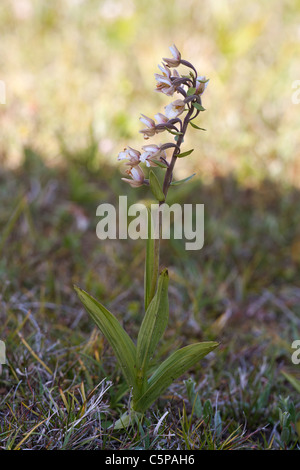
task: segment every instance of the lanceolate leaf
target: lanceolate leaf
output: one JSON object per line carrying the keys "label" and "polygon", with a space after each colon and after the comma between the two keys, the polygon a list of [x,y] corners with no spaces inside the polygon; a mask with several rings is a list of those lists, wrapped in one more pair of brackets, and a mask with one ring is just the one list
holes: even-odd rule
{"label": "lanceolate leaf", "polygon": [[146,312],[138,335],[137,344],[137,360],[136,364],[138,384],[142,387],[145,383],[146,375],[149,361],[153,354],[157,345],[163,334],[167,325],[169,313],[168,296],[168,284],[169,278],[167,268],[159,275],[157,290]]}
{"label": "lanceolate leaf", "polygon": [[201,111],[205,111],[205,108],[203,106],[196,102],[192,103],[192,104],[197,110]]}
{"label": "lanceolate leaf", "polygon": [[7,363],[6,362],[5,347],[5,343],[2,341],[0,341],[0,365],[3,364]]}
{"label": "lanceolate leaf", "polygon": [[163,202],[165,200],[165,196],[163,192],[159,181],[157,177],[153,171],[151,170],[150,169],[149,180],[150,188],[152,192],[155,197],[159,202]]}
{"label": "lanceolate leaf", "polygon": [[200,127],[195,124],[191,121],[188,123],[194,128],[200,130],[206,131],[206,129]]}
{"label": "lanceolate leaf", "polygon": [[87,293],[78,287],[74,286],[79,298],[92,318],[103,334],[113,349],[124,376],[129,386],[133,387],[133,391],[137,390],[136,381],[135,367],[136,347],[128,335],[113,314],[112,314],[101,304]]}
{"label": "lanceolate leaf", "polygon": [[165,163],[159,160],[152,159],[151,161],[154,163],[158,166],[162,168],[168,168],[168,165]]}
{"label": "lanceolate leaf", "polygon": [[191,150],[181,153],[180,153],[176,155],[178,159],[179,158],[182,158],[187,156],[191,154],[194,150],[195,149],[191,149]]}
{"label": "lanceolate leaf", "polygon": [[300,380],[299,380],[292,375],[284,371],[282,371],[282,373],[286,379],[290,382],[298,393],[300,393]]}
{"label": "lanceolate leaf", "polygon": [[190,96],[195,94],[196,88],[192,87],[190,87],[187,91],[187,96]]}
{"label": "lanceolate leaf", "polygon": [[148,381],[148,386],[146,391],[134,405],[134,409],[140,412],[144,412],[166,389],[170,385],[179,377],[206,355],[217,347],[219,343],[213,342],[204,342],[202,343],[198,343],[187,346],[175,352],[161,364]]}
{"label": "lanceolate leaf", "polygon": [[179,132],[177,132],[170,129],[166,127],[165,126],[165,130],[167,130],[170,134],[178,136],[183,134],[182,133],[182,132],[177,131]]}
{"label": "lanceolate leaf", "polygon": [[190,176],[184,179],[176,181],[172,181],[171,184],[172,185],[178,185],[184,183],[188,181],[194,177],[196,173],[195,173]]}

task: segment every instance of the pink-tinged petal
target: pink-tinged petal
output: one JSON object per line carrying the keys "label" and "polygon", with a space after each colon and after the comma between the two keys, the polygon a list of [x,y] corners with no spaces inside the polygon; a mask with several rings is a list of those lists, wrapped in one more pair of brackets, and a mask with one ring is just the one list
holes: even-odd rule
{"label": "pink-tinged petal", "polygon": [[134,158],[138,158],[140,156],[140,152],[130,147],[128,147],[128,153],[130,157]]}
{"label": "pink-tinged petal", "polygon": [[133,187],[137,187],[142,186],[142,183],[126,178],[122,178],[120,179],[128,183]]}
{"label": "pink-tinged petal", "polygon": [[155,75],[155,79],[160,83],[163,83],[169,86],[172,86],[172,82],[168,78],[158,74],[153,74]]}
{"label": "pink-tinged petal", "polygon": [[140,166],[135,166],[137,167],[131,167],[133,168],[127,170],[126,173],[132,177],[132,179],[124,178],[122,178],[122,180],[128,183],[133,187],[137,187],[142,185],[143,184],[145,179],[143,170],[142,170]]}
{"label": "pink-tinged petal", "polygon": [[140,162],[144,163],[148,160],[147,159],[151,153],[145,151],[145,152],[141,154],[140,158]]}
{"label": "pink-tinged petal", "polygon": [[149,130],[149,128],[140,130],[139,132],[143,134],[144,134],[144,138],[147,139],[150,137],[154,136],[156,132],[155,126],[154,128],[150,128]]}
{"label": "pink-tinged petal", "polygon": [[173,58],[163,58],[163,60],[166,64],[167,66],[172,67],[177,67],[180,63],[181,59],[181,55],[176,46],[174,45],[172,46],[169,47],[169,48],[173,56]]}
{"label": "pink-tinged petal", "polygon": [[165,107],[165,115],[170,119],[176,118],[178,116],[183,112],[185,108],[185,104],[183,100],[175,100],[175,101],[171,103]]}
{"label": "pink-tinged petal", "polygon": [[172,77],[179,78],[180,78],[180,75],[178,71],[176,70],[178,69],[174,69],[173,72]]}
{"label": "pink-tinged petal", "polygon": [[144,179],[144,174],[140,167],[139,166],[135,168],[132,168],[130,172],[130,173],[133,179],[137,181],[143,181]]}
{"label": "pink-tinged petal", "polygon": [[170,50],[172,54],[175,59],[179,60],[181,59],[181,55],[179,51],[175,45],[174,43],[173,45],[169,47],[169,51]]}
{"label": "pink-tinged petal", "polygon": [[141,154],[140,159],[141,162],[146,163],[147,166],[156,166],[156,164],[153,160],[157,160],[162,157],[166,158],[166,152],[160,148],[162,147],[155,144],[152,144],[148,145],[142,146],[145,151]]}
{"label": "pink-tinged petal", "polygon": [[163,75],[164,76],[170,78],[171,76],[171,71],[169,67],[168,67],[164,64],[161,65],[163,66],[159,65],[158,66],[161,71]]}
{"label": "pink-tinged petal", "polygon": [[164,115],[161,113],[157,113],[154,117],[158,123],[159,124],[163,124],[168,122],[168,118]]}
{"label": "pink-tinged petal", "polygon": [[201,95],[205,90],[208,84],[208,81],[205,76],[200,76],[196,78],[196,82],[197,84],[195,94],[197,94]]}
{"label": "pink-tinged petal", "polygon": [[130,147],[128,147],[124,149],[124,151],[119,153],[118,158],[119,161],[124,160],[129,160],[129,164],[132,166],[134,166],[138,164],[139,162],[140,152]]}
{"label": "pink-tinged petal", "polygon": [[146,126],[151,127],[155,126],[155,121],[152,119],[142,114],[141,113],[142,118],[140,118],[140,121],[144,123]]}
{"label": "pink-tinged petal", "polygon": [[149,144],[147,145],[146,145],[142,147],[145,151],[145,152],[149,152],[152,153],[156,152],[161,148],[158,145],[154,144]]}

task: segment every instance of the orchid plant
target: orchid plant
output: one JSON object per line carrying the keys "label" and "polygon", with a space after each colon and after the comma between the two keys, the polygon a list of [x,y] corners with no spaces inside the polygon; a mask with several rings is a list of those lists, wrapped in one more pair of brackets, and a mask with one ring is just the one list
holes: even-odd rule
{"label": "orchid plant", "polygon": [[[160,237],[151,237],[151,221],[149,215],[148,236],[146,247],[144,283],[144,316],[136,343],[131,339],[114,315],[99,302],[83,290],[75,286],[77,293],[85,308],[104,335],[112,348],[132,394],[131,407],[115,424],[115,428],[125,427],[135,418],[141,416],[162,393],[179,377],[206,355],[217,347],[218,343],[211,341],[191,344],[174,352],[153,370],[150,363],[159,342],[167,326],[169,314],[168,295],[168,286],[169,278],[167,268],[159,272],[160,246]],[[189,62],[181,58],[181,54],[174,44],[170,49],[173,58],[163,58],[163,63],[159,67],[161,73],[155,75],[157,83],[156,91],[172,97],[176,92],[182,97],[165,106],[165,114],[157,113],[153,119],[142,114],[140,119],[145,127],[140,131],[146,140],[159,133],[168,132],[173,136],[173,141],[159,145],[151,143],[143,146],[141,152],[128,146],[118,156],[119,161],[126,160],[128,178],[121,179],[133,187],[148,186],[159,205],[165,203],[170,186],[187,181],[190,177],[180,181],[173,181],[174,166],[178,158],[188,157],[193,150],[181,152],[181,148],[188,126],[201,130],[193,121],[204,110],[201,99],[208,83],[204,76],[199,76],[194,66]],[[155,173],[155,166],[165,169],[164,179],[162,185]],[[177,69],[181,64],[189,69],[186,75],[180,75]],[[172,149],[170,158],[167,157],[166,149]],[[145,170],[149,171],[149,178],[145,177]]]}

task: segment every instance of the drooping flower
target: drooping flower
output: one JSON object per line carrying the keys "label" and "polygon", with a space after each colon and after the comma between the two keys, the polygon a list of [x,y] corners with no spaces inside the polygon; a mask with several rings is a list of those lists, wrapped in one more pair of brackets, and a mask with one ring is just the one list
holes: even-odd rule
{"label": "drooping flower", "polygon": [[154,136],[156,132],[155,123],[156,122],[152,119],[142,114],[142,116],[139,120],[145,124],[148,127],[139,131],[139,132],[144,134],[144,138],[147,139],[150,137]]}
{"label": "drooping flower", "polygon": [[151,145],[146,145],[142,147],[144,151],[141,155],[140,157],[140,161],[146,164],[148,167],[156,165],[154,161],[152,160],[159,160],[162,156],[165,160],[166,156],[166,154],[165,150],[160,149],[162,147],[155,144],[149,144]]}
{"label": "drooping flower", "polygon": [[129,160],[129,162],[125,164],[130,165],[133,167],[139,164],[140,158],[141,153],[139,151],[132,148],[128,146],[123,151],[119,153],[118,158],[119,161],[124,160]]}
{"label": "drooping flower", "polygon": [[156,119],[157,123],[156,129],[156,133],[160,133],[164,131],[165,131],[165,124],[167,124],[169,120],[165,115],[161,113],[157,113],[154,117]]}
{"label": "drooping flower", "polygon": [[171,76],[171,70],[164,64],[163,63],[163,67],[159,65],[158,66],[162,73],[163,74],[154,74],[157,82],[156,89],[155,91],[161,92],[167,95],[171,96],[175,93],[175,88],[172,83]]}
{"label": "drooping flower", "polygon": [[145,178],[144,173],[140,166],[138,165],[127,170],[126,173],[133,179],[125,178],[120,178],[124,181],[128,183],[133,187],[138,187],[143,185]]}
{"label": "drooping flower", "polygon": [[181,54],[175,45],[174,43],[174,45],[169,47],[170,50],[173,56],[173,58],[163,58],[164,62],[170,67],[175,67],[179,66],[181,59]]}
{"label": "drooping flower", "polygon": [[201,95],[205,90],[208,84],[208,81],[205,76],[198,76],[196,79],[196,87],[195,94],[197,94]]}
{"label": "drooping flower", "polygon": [[154,117],[158,124],[164,124],[168,122],[169,120],[165,115],[161,113],[157,113]]}
{"label": "drooping flower", "polygon": [[176,100],[165,107],[165,114],[168,119],[173,119],[180,115],[184,111],[185,107],[185,103],[183,100],[179,99],[177,100]]}

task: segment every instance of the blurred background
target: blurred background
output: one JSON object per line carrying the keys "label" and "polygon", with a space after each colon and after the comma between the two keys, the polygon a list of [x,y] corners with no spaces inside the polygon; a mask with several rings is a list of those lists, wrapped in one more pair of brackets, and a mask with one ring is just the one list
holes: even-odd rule
{"label": "blurred background", "polygon": [[76,152],[87,147],[92,139],[97,145],[97,160],[105,159],[115,166],[117,153],[127,144],[139,147],[143,144],[139,119],[140,113],[152,116],[162,110],[171,98],[153,92],[155,85],[154,75],[162,58],[170,55],[169,46],[175,43],[185,59],[190,60],[202,75],[206,75],[210,80],[203,102],[206,112],[201,114],[200,126],[207,129],[207,133],[189,132],[187,145],[197,149],[191,157],[177,166],[177,172],[188,174],[196,169],[199,176],[209,178],[232,171],[241,179],[253,184],[265,176],[298,184],[300,167],[300,105],[292,104],[293,82],[300,79],[300,9],[298,0],[280,0],[255,2],[251,1],[221,0],[202,2],[195,0],[153,1],[138,0],[4,0],[0,6],[1,42],[0,47],[0,79],[6,82],[6,105],[0,105],[1,127],[1,153],[7,165],[16,166],[21,160],[24,146],[33,147],[53,164],[65,158],[63,149]]}

